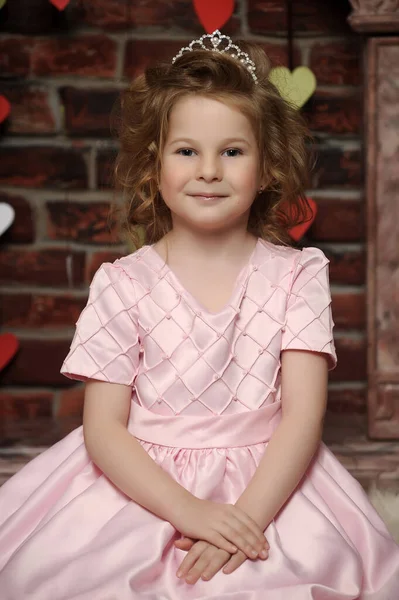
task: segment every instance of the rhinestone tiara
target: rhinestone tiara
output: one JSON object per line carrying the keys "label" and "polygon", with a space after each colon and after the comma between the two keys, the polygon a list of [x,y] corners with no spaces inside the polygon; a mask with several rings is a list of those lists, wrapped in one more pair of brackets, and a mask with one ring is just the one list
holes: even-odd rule
{"label": "rhinestone tiara", "polygon": [[248,70],[256,84],[258,83],[255,64],[250,58],[248,54],[240,49],[229,36],[222,34],[219,30],[215,30],[213,33],[204,35],[198,39],[191,42],[188,46],[181,48],[177,55],[172,60],[172,64],[185,53],[194,51],[195,50],[204,50],[227,54],[241,63]]}

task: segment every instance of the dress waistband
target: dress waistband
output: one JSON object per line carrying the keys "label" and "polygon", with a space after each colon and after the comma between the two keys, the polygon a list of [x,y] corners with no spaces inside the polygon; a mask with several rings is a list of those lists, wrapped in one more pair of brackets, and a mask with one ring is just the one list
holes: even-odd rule
{"label": "dress waistband", "polygon": [[247,446],[268,441],[281,418],[281,401],[276,401],[259,409],[233,414],[224,415],[188,416],[181,415],[169,416],[162,415],[152,412],[133,401],[131,405],[128,427],[129,432],[140,440],[158,445],[182,448],[198,449],[203,448],[222,448]]}

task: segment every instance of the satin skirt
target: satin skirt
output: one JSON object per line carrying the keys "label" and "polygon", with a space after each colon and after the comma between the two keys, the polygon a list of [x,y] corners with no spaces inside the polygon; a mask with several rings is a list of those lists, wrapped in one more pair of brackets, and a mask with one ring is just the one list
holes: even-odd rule
{"label": "satin skirt", "polygon": [[[270,545],[268,560],[247,561],[231,574],[218,573],[209,581],[189,585],[175,576],[186,553],[174,547],[173,542],[181,536],[172,526],[137,504],[117,489],[91,461],[84,444],[83,429],[79,427],[29,463],[0,488],[0,600],[210,600],[399,600],[399,549],[360,485],[322,443],[300,484],[265,532]],[[246,487],[260,462],[268,442],[281,417],[281,403],[277,402],[260,409],[236,415],[190,417],[157,415],[133,403],[128,428],[154,460],[179,483],[198,497],[224,503],[234,503]]]}

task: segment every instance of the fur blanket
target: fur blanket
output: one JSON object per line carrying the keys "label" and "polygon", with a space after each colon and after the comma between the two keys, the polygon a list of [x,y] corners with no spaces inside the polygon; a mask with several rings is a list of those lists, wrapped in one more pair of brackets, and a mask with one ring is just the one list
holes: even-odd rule
{"label": "fur blanket", "polygon": [[385,491],[380,490],[374,485],[369,490],[368,495],[371,502],[386,524],[389,530],[397,543],[399,544],[399,493],[387,490]]}

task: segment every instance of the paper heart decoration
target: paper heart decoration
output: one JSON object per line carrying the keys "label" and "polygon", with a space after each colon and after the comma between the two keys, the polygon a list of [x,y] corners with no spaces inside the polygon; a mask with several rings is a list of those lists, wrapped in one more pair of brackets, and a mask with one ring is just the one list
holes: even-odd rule
{"label": "paper heart decoration", "polygon": [[307,221],[296,226],[290,229],[289,233],[292,239],[297,242],[302,238],[313,223],[316,217],[317,211],[317,206],[314,200],[310,198],[307,198],[308,203],[308,207],[306,211]]}
{"label": "paper heart decoration", "polygon": [[11,206],[6,203],[0,203],[0,236],[9,228],[14,220],[15,216],[15,211]]}
{"label": "paper heart decoration", "polygon": [[61,11],[65,9],[68,4],[69,4],[70,0],[50,0],[50,1],[55,7]]}
{"label": "paper heart decoration", "polygon": [[269,79],[277,88],[282,96],[296,108],[301,108],[312,95],[316,88],[317,83],[315,75],[308,67],[300,66],[295,69],[291,72],[287,67],[276,67],[272,69],[269,75]]}
{"label": "paper heart decoration", "polygon": [[10,104],[7,98],[1,95],[0,96],[0,122],[2,122],[9,116],[10,112]]}
{"label": "paper heart decoration", "polygon": [[0,335],[0,372],[7,365],[14,356],[19,348],[19,344],[17,338],[13,334],[9,333],[5,333]]}
{"label": "paper heart decoration", "polygon": [[233,13],[234,9],[234,0],[193,0],[194,9],[202,25],[207,33],[212,33],[216,30],[222,28],[225,23],[229,20]]}

